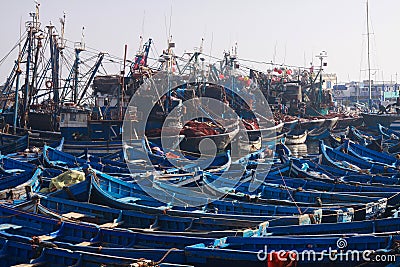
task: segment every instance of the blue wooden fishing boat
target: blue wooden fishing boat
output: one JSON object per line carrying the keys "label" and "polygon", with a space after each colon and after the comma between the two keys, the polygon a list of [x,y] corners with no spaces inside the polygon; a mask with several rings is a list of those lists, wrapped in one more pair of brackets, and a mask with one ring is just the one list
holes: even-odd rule
{"label": "blue wooden fishing boat", "polygon": [[[279,185],[274,185],[273,183],[269,183],[269,177],[266,177],[267,180],[259,187],[254,191],[250,193],[249,190],[251,187],[248,182],[255,180],[259,180],[263,181],[264,178],[262,173],[260,179],[257,175],[244,180],[232,190],[233,187],[233,182],[228,179],[220,178],[216,179],[211,175],[205,175],[206,184],[210,189],[212,191],[223,192],[227,193],[229,197],[234,197],[235,194],[231,195],[232,191],[239,193],[245,194],[249,197],[255,197],[256,201],[263,201],[279,203],[281,201],[288,200],[295,201],[297,205],[318,205],[315,199],[320,199],[321,201],[320,205],[340,205],[344,206],[358,203],[363,203],[376,202],[376,206],[378,206],[382,203],[386,203],[386,199],[378,197],[370,197],[351,194],[345,192],[335,193],[306,190]],[[279,178],[272,176],[272,179],[282,179],[280,175]]]}
{"label": "blue wooden fishing boat", "polygon": [[2,169],[0,169],[1,172],[0,175],[18,173],[25,171],[31,171],[37,168],[34,164],[33,164],[13,159],[9,157],[4,155],[0,155],[0,161]]}
{"label": "blue wooden fishing boat", "polygon": [[[136,158],[133,162],[128,157],[129,166],[125,163],[98,157],[90,155],[86,155],[86,160],[61,151],[59,151],[48,146],[44,146],[43,151],[43,160],[47,167],[53,167],[57,166],[61,168],[69,167],[70,168],[81,167],[85,165],[89,165],[94,169],[119,176],[128,175],[131,173],[144,173],[148,170],[153,170],[152,166],[147,166],[143,160],[139,162]],[[228,150],[215,158],[209,167],[213,171],[220,171],[228,168],[231,162],[229,151]],[[187,172],[191,172],[193,168],[190,164],[187,164],[183,170],[177,169],[167,171],[170,172],[174,172],[186,170]],[[157,157],[158,161],[162,159]],[[163,169],[168,168],[164,167]]]}
{"label": "blue wooden fishing boat", "polygon": [[[394,232],[399,231],[400,223],[400,218],[384,218],[381,219],[358,221],[338,223],[327,223],[308,225],[289,226],[285,226],[267,227],[264,234],[277,236],[284,235],[318,235],[347,234],[347,233],[351,234],[355,233],[362,234],[370,234],[377,233]],[[262,234],[259,230],[253,233],[256,236]]]}
{"label": "blue wooden fishing boat", "polygon": [[[86,267],[109,266],[116,266],[127,267],[136,265],[139,266],[145,266],[152,263],[141,256],[137,259],[129,257],[125,257],[111,256],[106,254],[100,253],[96,253],[80,251],[72,251],[68,249],[54,248],[49,249],[45,248],[42,252],[39,258],[35,259],[30,263],[39,266],[61,266],[59,267],[67,266]],[[156,266],[165,267],[180,267],[178,266],[190,267],[190,265],[179,265],[167,263],[161,263]]]}
{"label": "blue wooden fishing boat", "polygon": [[282,170],[281,174],[285,175],[290,177],[307,178],[315,180],[330,181],[334,182],[337,180],[344,178],[356,176],[368,176],[369,179],[371,179],[371,175],[357,174],[352,171],[347,171],[340,169],[327,165],[320,163],[320,158],[303,158],[287,157],[285,156],[280,158],[284,164],[289,164],[289,168]]}
{"label": "blue wooden fishing boat", "polygon": [[[154,253],[161,258],[163,251],[165,256],[164,261],[166,262],[157,264],[157,266],[174,267],[184,267],[189,265],[174,264],[168,263],[169,259],[179,258],[173,254],[177,254],[175,250],[167,254],[168,250],[144,250],[137,249],[132,251],[128,249],[125,253],[118,253],[122,249],[107,249],[101,250],[101,254],[99,254],[99,248],[94,248],[82,246],[75,247],[75,246],[67,243],[57,242],[54,243],[40,240],[35,237],[31,238],[26,238],[16,235],[9,235],[10,239],[0,238],[1,254],[0,262],[1,266],[57,266],[61,267],[66,266],[99,266],[103,265],[112,266],[133,266],[133,264],[137,264],[145,266],[153,261],[157,261],[159,259],[148,259],[143,256],[151,256],[151,253]],[[178,261],[182,263],[185,262],[183,251],[177,251],[181,254]],[[115,255],[113,254],[126,254],[124,255]],[[172,257],[169,256],[172,253]],[[84,249],[78,250],[80,248]]]}
{"label": "blue wooden fishing boat", "polygon": [[[114,173],[129,174],[130,172],[128,168],[120,167],[118,163],[114,165],[106,165],[102,162],[98,160],[93,161],[87,161],[83,159],[74,156],[55,149],[45,145],[43,148],[43,161],[46,167],[54,167],[69,168],[82,167],[85,165],[90,165],[94,169],[105,172],[110,173]],[[105,161],[108,163],[113,163],[110,161]]]}
{"label": "blue wooden fishing boat", "polygon": [[[251,194],[259,194],[260,199],[261,198],[272,200],[272,199],[279,200],[290,199],[300,203],[314,203],[317,198],[321,199],[323,203],[337,204],[342,203],[366,203],[375,201],[379,201],[379,196],[378,198],[355,195],[349,195],[345,192],[337,193],[332,193],[323,191],[305,190],[302,188],[292,188],[288,186],[277,185],[269,182],[272,180],[282,180],[282,176],[269,176],[265,177],[261,174],[262,177],[250,177],[243,181],[239,185],[235,187],[235,192],[239,192],[249,194],[249,182],[253,179],[266,179],[265,183],[264,183]],[[220,178],[216,179],[210,175],[206,175],[204,179],[206,178],[208,186],[212,187],[214,190],[219,191],[229,190],[232,186],[232,182],[227,179]],[[390,189],[388,189],[389,193]]]}
{"label": "blue wooden fishing boat", "polygon": [[378,152],[374,150],[370,149],[366,147],[350,141],[346,140],[344,144],[344,149],[350,154],[354,156],[365,160],[376,164],[382,163],[383,164],[395,167],[400,165],[400,160],[390,155],[383,152]]}
{"label": "blue wooden fishing boat", "polygon": [[379,135],[373,135],[369,133],[361,131],[353,126],[350,126],[349,129],[347,136],[351,139],[360,143],[361,144],[366,144],[371,141],[379,139],[381,139],[381,136]]}
{"label": "blue wooden fishing boat", "polygon": [[[205,237],[209,236],[216,237],[221,237],[231,233],[233,234],[242,232],[239,228],[232,231],[223,230],[219,231],[212,219],[206,218],[190,218],[178,217],[167,214],[157,215],[159,214],[147,214],[139,211],[118,209],[96,204],[65,199],[58,197],[60,192],[56,194],[52,193],[51,196],[40,196],[40,203],[26,203],[20,204],[17,208],[30,211],[36,209],[37,212],[56,218],[71,218],[71,214],[78,216],[80,221],[85,222],[89,222],[111,227],[120,227],[132,229],[136,231],[142,231],[162,232],[170,234],[201,236]],[[282,214],[293,214],[296,210],[283,207]],[[278,208],[277,212],[279,215],[280,211]],[[43,208],[48,209],[43,211]]]}
{"label": "blue wooden fishing boat", "polygon": [[345,170],[349,170],[350,169],[356,172],[361,173],[369,173],[378,174],[382,175],[389,176],[397,175],[398,173],[397,169],[392,167],[388,165],[384,166],[380,164],[373,164],[359,158],[351,156],[342,152],[329,147],[325,145],[321,139],[320,144],[320,151],[322,155],[322,162],[331,166]]}
{"label": "blue wooden fishing boat", "polygon": [[380,124],[378,124],[378,129],[379,131],[382,135],[383,136],[388,139],[399,140],[400,140],[400,133],[391,129]]}
{"label": "blue wooden fishing boat", "polygon": [[329,143],[332,148],[336,148],[340,146],[344,140],[345,138],[344,134],[343,134],[340,136],[337,135],[331,132],[328,137],[328,141]]}
{"label": "blue wooden fishing boat", "polygon": [[[331,179],[332,182],[326,181],[301,178],[270,176],[266,176],[266,182],[272,184],[285,185],[294,188],[300,188],[304,190],[312,190],[330,192],[347,192],[355,194],[361,193],[361,195],[366,195],[382,197],[389,197],[396,194],[398,192],[400,192],[400,188],[396,187],[385,187],[374,185],[355,185],[344,183],[338,183],[337,180],[335,184]],[[368,192],[368,194],[363,194]]]}
{"label": "blue wooden fishing boat", "polygon": [[[341,169],[326,165],[320,163],[312,160],[299,159],[291,158],[292,163],[292,167],[291,171],[296,175],[300,177],[307,177],[318,180],[337,182],[343,182],[351,184],[360,185],[373,185],[375,184],[381,186],[395,186],[400,184],[400,178],[366,174],[361,174],[350,169]],[[314,172],[313,174],[310,170]]]}
{"label": "blue wooden fishing boat", "polygon": [[[47,219],[27,213],[23,213],[21,219],[14,222],[13,216],[8,216],[6,221],[14,224],[10,226],[18,228],[18,222],[25,219],[29,219],[31,227],[37,227],[40,225],[40,231],[35,230],[37,234],[41,234],[40,238],[46,240],[45,236],[49,236],[49,241],[60,247],[66,246],[71,249],[72,246],[64,243],[69,241],[75,243],[74,248],[81,251],[93,251],[96,246],[103,245],[102,253],[106,255],[115,255],[117,249],[106,248],[105,243],[109,246],[117,246],[125,248],[116,256],[123,256],[130,251],[131,257],[140,253],[148,254],[143,250],[129,249],[129,246],[136,244],[142,247],[180,247],[191,242],[199,241],[208,246],[212,243],[213,239],[202,238],[204,239],[173,236],[169,236],[146,234],[140,234],[122,230],[114,230],[98,228],[93,225],[80,225],[73,223],[65,222],[60,225],[57,220],[51,219]],[[279,228],[267,227],[264,224],[259,226],[258,230],[242,232],[245,236],[256,235],[274,234],[274,228],[277,235],[281,235],[285,228]],[[301,240],[305,240],[310,236],[304,237],[299,236],[295,243],[285,242],[280,245],[284,246],[297,245],[291,249],[298,249],[301,245]],[[8,208],[3,209],[0,205],[0,214],[6,214],[11,215],[18,211]],[[274,246],[278,245],[275,238],[263,238],[265,242]],[[388,222],[384,226],[390,229],[398,228],[398,224]],[[26,233],[30,240],[30,234],[34,229],[29,229],[29,225],[20,233]],[[147,251],[149,253],[154,253],[153,257],[158,256],[161,250],[152,249]],[[338,228],[333,227],[331,232],[336,233]],[[0,231],[0,235],[5,235],[4,231]],[[125,236],[125,239],[117,238],[119,236]],[[312,237],[314,242],[321,243],[317,241]],[[287,239],[283,238],[283,242],[292,238]],[[83,244],[85,239],[90,240]],[[368,229],[368,225],[363,228]],[[387,228],[382,227],[382,231]],[[23,225],[22,227],[18,229],[24,229]],[[329,229],[324,228],[327,232]],[[355,229],[350,227],[347,229]],[[362,225],[357,226],[362,228]]]}
{"label": "blue wooden fishing boat", "polygon": [[41,185],[40,178],[41,170],[39,168],[31,172],[27,171],[21,174],[2,177],[2,181],[0,183],[0,200],[17,200],[26,196],[30,192],[39,190]]}
{"label": "blue wooden fishing boat", "polygon": [[[201,242],[212,243],[213,239],[201,237],[189,237],[173,235],[156,235],[152,233],[139,233],[131,230],[114,227],[108,227],[105,225],[99,225],[91,223],[75,222],[68,220],[67,216],[59,218],[51,218],[25,211],[19,220],[10,220],[10,223],[3,223],[3,228],[0,232],[0,236],[11,238],[13,234],[29,237],[33,234],[43,240],[61,243],[68,243],[80,246],[102,247],[131,249],[138,248],[153,248],[158,249],[175,247],[182,250],[185,246]],[[14,211],[7,210],[3,212],[13,214]],[[43,208],[39,207],[40,211],[44,213]],[[69,216],[80,215],[75,213]],[[82,242],[88,242],[85,246]],[[31,221],[31,224],[24,224]]]}
{"label": "blue wooden fishing boat", "polygon": [[[58,214],[62,214],[72,212],[76,212],[87,216],[87,220],[93,219],[93,214],[96,214],[96,223],[101,224],[113,221],[116,217],[120,227],[141,229],[148,229],[156,220],[155,216],[145,214],[131,210],[123,210],[103,207],[95,204],[78,202],[70,200],[49,196],[43,196],[40,200],[40,204],[54,211]],[[208,212],[217,212],[221,214],[249,214],[261,216],[291,216],[294,214],[317,214],[322,207],[305,207],[285,206],[262,204],[248,202],[219,200],[203,206],[202,209]],[[325,221],[336,221],[336,216],[342,212],[340,207],[333,207],[331,208],[323,208],[323,213],[328,219]],[[165,224],[160,221],[158,225],[158,230],[173,231],[178,231],[178,229],[186,229],[181,227],[172,226],[173,219],[170,216],[169,225]],[[159,220],[167,220],[169,213],[159,218]],[[142,224],[140,219],[138,219],[145,216]],[[176,224],[178,224],[179,218],[175,218]],[[187,223],[184,219],[180,224]],[[211,229],[208,231],[216,232]],[[155,219],[152,222],[151,218]]]}
{"label": "blue wooden fishing boat", "polygon": [[385,127],[380,124],[378,124],[378,129],[384,139],[384,145],[386,148],[387,152],[391,153],[392,154],[396,154],[400,152],[400,133],[391,129],[387,127]]}
{"label": "blue wooden fishing boat", "polygon": [[79,158],[86,160],[87,162],[91,162],[106,165],[110,165],[122,168],[128,168],[128,166],[123,160],[123,155],[114,155],[119,159],[111,159],[107,157],[99,157],[85,153],[85,155],[82,155],[84,156]]}
{"label": "blue wooden fishing boat", "polygon": [[388,147],[387,150],[389,153],[394,154],[398,154],[400,151],[400,142],[396,143],[398,144],[394,144]]}
{"label": "blue wooden fishing boat", "polygon": [[[36,165],[42,165],[42,147],[30,146],[29,148],[21,150],[19,150],[16,152],[7,154],[6,156],[17,161],[24,162]],[[63,141],[62,139],[51,144],[48,146],[52,147],[57,150],[62,150],[62,145]],[[29,139],[29,144],[31,144],[30,141],[30,136]]]}
{"label": "blue wooden fishing boat", "polygon": [[[256,190],[257,191],[252,192],[254,198],[261,203],[265,202],[270,203],[282,203],[283,200],[294,202],[296,206],[306,205],[313,206],[322,206],[332,204],[340,205],[343,207],[351,207],[355,205],[364,205],[364,208],[369,207],[371,212],[370,214],[363,214],[358,218],[370,218],[382,215],[385,212],[387,204],[387,198],[362,196],[351,193],[335,193],[315,191],[299,189],[294,189],[287,186],[275,185],[267,181]],[[218,179],[209,184],[209,187],[216,191],[222,191],[226,190],[224,186],[225,181]],[[236,187],[235,191],[249,194],[248,190],[249,188],[248,184],[242,184]],[[228,193],[229,198],[234,196]]]}
{"label": "blue wooden fishing boat", "polygon": [[366,132],[359,130],[352,126],[349,129],[347,136],[349,138],[353,141],[357,142],[362,145],[365,146],[370,149],[375,150],[378,152],[382,152],[383,151],[385,146],[389,146],[389,147],[398,142],[394,140],[385,140],[385,136],[381,135],[374,135],[368,132]]}
{"label": "blue wooden fishing boat", "polygon": [[[152,261],[142,257],[140,251],[137,252],[138,257],[134,259],[133,255],[119,256],[112,255],[102,252],[100,255],[97,247],[93,252],[85,251],[76,251],[77,247],[71,246],[69,248],[62,248],[50,242],[40,242],[36,244],[32,244],[32,240],[31,238],[20,241],[16,241],[8,239],[0,238],[1,250],[1,257],[0,262],[1,266],[53,266],[57,267],[72,266],[80,266],[84,267],[91,266],[100,266],[104,265],[111,266],[132,266],[135,264],[141,264],[143,267]],[[167,262],[158,264],[157,266],[174,267],[179,267],[192,266],[190,265],[172,264]],[[144,250],[142,255],[152,255],[145,250]],[[164,251],[160,250],[158,256]],[[166,249],[164,255],[169,251]],[[64,245],[68,247],[68,243]]]}
{"label": "blue wooden fishing boat", "polygon": [[31,164],[14,160],[9,158],[5,156],[0,156],[1,173],[0,184],[0,199],[7,199],[11,200],[15,199],[19,199],[27,194],[27,186],[32,191],[37,191],[40,187],[40,181],[39,179],[42,172],[41,169]]}
{"label": "blue wooden fishing boat", "polygon": [[373,139],[372,137],[364,135],[355,128],[356,127],[350,126],[348,131],[346,135],[347,138],[351,138],[350,139],[363,145],[367,145],[368,143],[367,138]]}
{"label": "blue wooden fishing boat", "polygon": [[[170,168],[181,167],[182,171],[190,172],[200,164],[190,164],[190,161],[195,161],[199,159],[199,157],[189,155],[185,155],[183,159],[175,155],[173,151],[166,153],[154,143],[148,142],[145,137],[142,142],[142,147],[145,152],[153,165],[160,169]],[[228,169],[231,164],[230,150],[225,150],[227,151],[222,151],[215,156],[205,169],[211,172],[219,172]],[[129,162],[132,160],[139,160],[136,158],[127,157],[127,161]],[[175,165],[171,163],[175,161]]]}
{"label": "blue wooden fishing boat", "polygon": [[388,199],[387,203],[390,205],[395,205],[399,202],[400,198],[400,188],[390,187],[368,186],[357,185],[353,185],[341,183],[327,183],[323,181],[316,181],[297,178],[283,177],[267,177],[266,183],[281,186],[286,186],[297,189],[302,190],[314,190],[324,192],[330,192],[347,193],[355,195],[375,197],[384,198]]}
{"label": "blue wooden fishing boat", "polygon": [[[171,215],[181,217],[196,218],[200,217],[213,219],[216,223],[220,221],[225,223],[223,228],[219,224],[220,229],[236,229],[258,224],[270,219],[272,225],[283,225],[294,224],[311,223],[309,215],[301,216],[283,216],[279,218],[274,217],[251,215],[253,214],[241,214],[240,209],[231,214],[215,213],[215,209],[202,209],[185,206],[181,199],[186,196],[180,196],[180,199],[173,198],[174,192],[168,192],[171,196],[169,205],[149,199],[142,200],[137,194],[132,192],[132,186],[109,178],[106,184],[101,182],[103,178],[100,178],[100,186],[92,180],[91,191],[91,199],[97,203],[106,203],[110,206],[115,208],[135,210],[153,214],[159,214],[165,212]],[[154,188],[152,192],[156,195],[158,191],[160,196],[167,193],[161,188]],[[202,197],[199,195],[192,194],[186,198],[188,203],[197,197]],[[127,192],[123,194],[116,192],[115,188],[121,188],[120,192]],[[214,207],[219,204],[213,203]],[[226,206],[227,203],[220,203]]]}
{"label": "blue wooden fishing boat", "polygon": [[124,149],[120,150],[114,153],[106,155],[104,155],[101,157],[99,158],[104,159],[111,160],[121,162],[125,162],[125,159],[123,150]]}
{"label": "blue wooden fishing boat", "polygon": [[16,152],[23,151],[28,148],[28,135],[19,136],[2,133],[0,133],[0,154],[5,155]]}
{"label": "blue wooden fishing boat", "polygon": [[329,137],[330,131],[328,128],[316,128],[308,132],[307,139],[308,140],[321,140],[325,139]]}
{"label": "blue wooden fishing boat", "polygon": [[278,157],[284,156],[284,155],[289,157],[292,156],[292,153],[289,147],[283,142],[279,143],[278,143],[275,148],[276,149],[276,153]]}
{"label": "blue wooden fishing boat", "polygon": [[[16,127],[16,135],[14,136],[20,136],[28,135],[29,137],[29,145],[32,146],[41,147],[45,144],[51,144],[59,142],[62,138],[60,132],[49,131],[45,131],[36,129],[29,128],[29,129],[24,128]],[[10,133],[11,128],[8,132]],[[14,127],[9,127],[12,128]]]}
{"label": "blue wooden fishing boat", "polygon": [[32,246],[32,244],[14,241],[3,238],[0,238],[0,245],[1,247],[0,254],[3,257],[0,257],[0,266],[15,266],[21,264],[29,264],[31,259],[35,259],[40,253],[41,248],[37,246]]}
{"label": "blue wooden fishing boat", "polygon": [[[101,160],[97,158],[93,161],[88,161],[49,147],[45,146],[43,150],[43,162],[47,167],[64,169],[69,168],[81,168],[85,166],[89,166],[93,169],[98,171],[103,172],[117,176],[121,179],[126,180],[132,180],[136,177],[140,177],[140,179],[147,179],[151,173],[147,172],[147,170],[154,171],[154,167],[145,165],[141,162],[137,162],[133,163],[129,160],[129,168],[122,163],[108,160]],[[195,173],[189,172],[183,174],[175,175],[173,174],[182,171],[178,168],[168,169],[168,172],[162,171],[163,179],[171,178],[168,181],[180,181],[186,178],[191,179],[195,179]]]}
{"label": "blue wooden fishing boat", "polygon": [[[311,249],[317,253],[318,261],[316,261],[311,258],[300,258],[298,262],[299,266],[321,266],[321,264],[340,264],[340,266],[354,266],[360,262],[352,262],[332,261],[325,252],[330,248],[335,251],[339,258],[341,251],[340,244],[338,244],[338,237],[305,236],[287,237],[274,237],[229,237],[215,240],[214,245],[210,247],[204,243],[186,247],[185,251],[186,253],[188,262],[205,266],[243,266],[251,264],[251,266],[263,266],[273,264],[269,257],[269,253],[281,251],[295,251],[300,253]],[[397,234],[386,236],[380,236],[370,235],[343,237],[347,246],[345,250],[356,250],[362,252],[366,250],[379,250],[388,252],[393,255],[396,251],[390,248],[400,238]],[[281,261],[273,261],[277,264],[294,264],[287,253],[285,259],[282,254]]]}

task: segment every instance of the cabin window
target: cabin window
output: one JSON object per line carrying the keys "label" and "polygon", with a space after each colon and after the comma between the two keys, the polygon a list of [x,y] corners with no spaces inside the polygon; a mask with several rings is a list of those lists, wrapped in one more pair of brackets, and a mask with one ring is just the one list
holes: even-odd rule
{"label": "cabin window", "polygon": [[61,116],[61,122],[64,122],[65,118],[65,114],[62,113]]}
{"label": "cabin window", "polygon": [[331,88],[331,81],[327,81],[327,88]]}
{"label": "cabin window", "polygon": [[70,120],[72,121],[76,121],[76,114],[75,113],[71,113],[70,116]]}

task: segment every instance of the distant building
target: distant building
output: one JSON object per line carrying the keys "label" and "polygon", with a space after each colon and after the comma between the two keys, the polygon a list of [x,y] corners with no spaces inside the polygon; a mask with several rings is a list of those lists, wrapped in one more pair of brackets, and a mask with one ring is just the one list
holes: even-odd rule
{"label": "distant building", "polygon": [[[368,80],[361,82],[354,82],[354,81],[343,84],[338,84],[333,87],[333,95],[335,101],[340,101],[343,103],[357,102],[361,102],[368,103],[369,95],[369,84]],[[399,98],[399,93],[400,85],[396,83],[388,81],[371,81],[371,97],[374,103],[375,102],[387,103],[395,101],[398,96]]]}
{"label": "distant building", "polygon": [[337,81],[337,75],[335,74],[330,74],[326,73],[325,75],[323,72],[322,77],[322,78],[324,81],[322,88],[322,89],[331,90],[333,89],[334,85],[336,85]]}

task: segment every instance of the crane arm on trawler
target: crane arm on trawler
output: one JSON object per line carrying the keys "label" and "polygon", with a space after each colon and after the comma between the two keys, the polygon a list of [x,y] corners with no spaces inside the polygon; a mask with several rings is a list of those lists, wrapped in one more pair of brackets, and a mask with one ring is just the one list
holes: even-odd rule
{"label": "crane arm on trawler", "polygon": [[[11,94],[12,88],[13,85],[17,75],[17,72],[19,68],[19,64],[20,64],[18,60],[16,60],[11,72],[7,79],[5,84],[2,90],[1,95],[3,96]],[[27,37],[19,55],[19,58],[22,59],[25,53],[28,46],[28,39]],[[8,102],[6,99],[3,103],[2,108],[2,112],[4,112]],[[20,90],[18,89],[20,88],[16,88],[16,91]]]}
{"label": "crane arm on trawler", "polygon": [[93,68],[93,70],[91,73],[91,75],[87,81],[83,90],[77,103],[79,105],[84,97],[88,89],[96,74],[101,64],[104,57],[104,53],[100,53],[98,59]]}
{"label": "crane arm on trawler", "polygon": [[132,62],[128,75],[128,77],[131,77],[132,76],[134,71],[139,70],[140,66],[142,66],[146,67],[147,65],[148,56],[152,42],[152,40],[153,39],[149,38],[148,42],[145,43],[143,47],[143,51],[140,51],[136,54],[134,62]]}
{"label": "crane arm on trawler", "polygon": [[194,52],[193,55],[192,54],[189,60],[182,69],[181,72],[182,73],[183,73],[187,70],[185,69],[188,69],[190,65],[194,60],[194,63],[197,63],[198,59],[198,56],[202,53],[198,52]]}
{"label": "crane arm on trawler", "polygon": [[[310,97],[310,95],[315,89],[317,87],[321,88],[323,81],[316,83],[317,79],[322,75],[322,68],[321,68],[316,75],[315,78],[312,78],[312,76],[310,76],[310,85],[305,88],[304,93],[309,99]],[[320,104],[319,102],[320,98],[315,99],[316,103],[315,101],[316,104]]]}
{"label": "crane arm on trawler", "polygon": [[68,92],[70,88],[71,82],[73,78],[75,66],[76,63],[74,63],[70,70],[68,77],[65,81],[61,94],[61,102],[68,94]]}

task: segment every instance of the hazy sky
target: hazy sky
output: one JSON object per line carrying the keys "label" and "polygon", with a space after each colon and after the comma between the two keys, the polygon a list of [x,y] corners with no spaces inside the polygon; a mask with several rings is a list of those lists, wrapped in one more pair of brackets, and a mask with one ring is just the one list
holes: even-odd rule
{"label": "hazy sky", "polygon": [[[124,45],[128,44],[128,58],[133,58],[139,44],[139,36],[143,35],[145,39],[153,37],[155,49],[159,54],[165,47],[171,17],[171,26],[170,31],[176,44],[175,54],[181,55],[185,50],[189,51],[200,45],[201,40],[204,36],[204,53],[221,58],[223,51],[231,48],[237,41],[239,58],[299,66],[309,66],[311,61],[318,64],[316,57],[322,50],[327,51],[328,73],[338,73],[338,81],[358,80],[366,78],[366,72],[360,73],[360,69],[366,69],[367,48],[366,41],[366,0],[274,0],[221,1],[213,0],[190,1],[178,0],[167,1],[157,0],[115,0],[111,1],[99,0],[42,0],[40,8],[41,22],[47,25],[50,21],[59,28],[59,19],[66,11],[66,38],[72,41],[80,41],[82,25],[85,27],[85,39],[86,45],[119,57],[123,56]],[[395,80],[396,72],[400,73],[399,31],[400,27],[400,0],[370,0],[371,44],[371,60],[373,69],[380,69],[371,77],[377,80]],[[29,19],[28,13],[35,10],[34,0],[2,0],[0,57],[4,57],[19,38],[20,21],[24,22]],[[14,57],[0,65],[0,82],[3,83],[11,68]],[[256,66],[265,70],[269,66]],[[242,62],[250,66],[249,62]]]}

